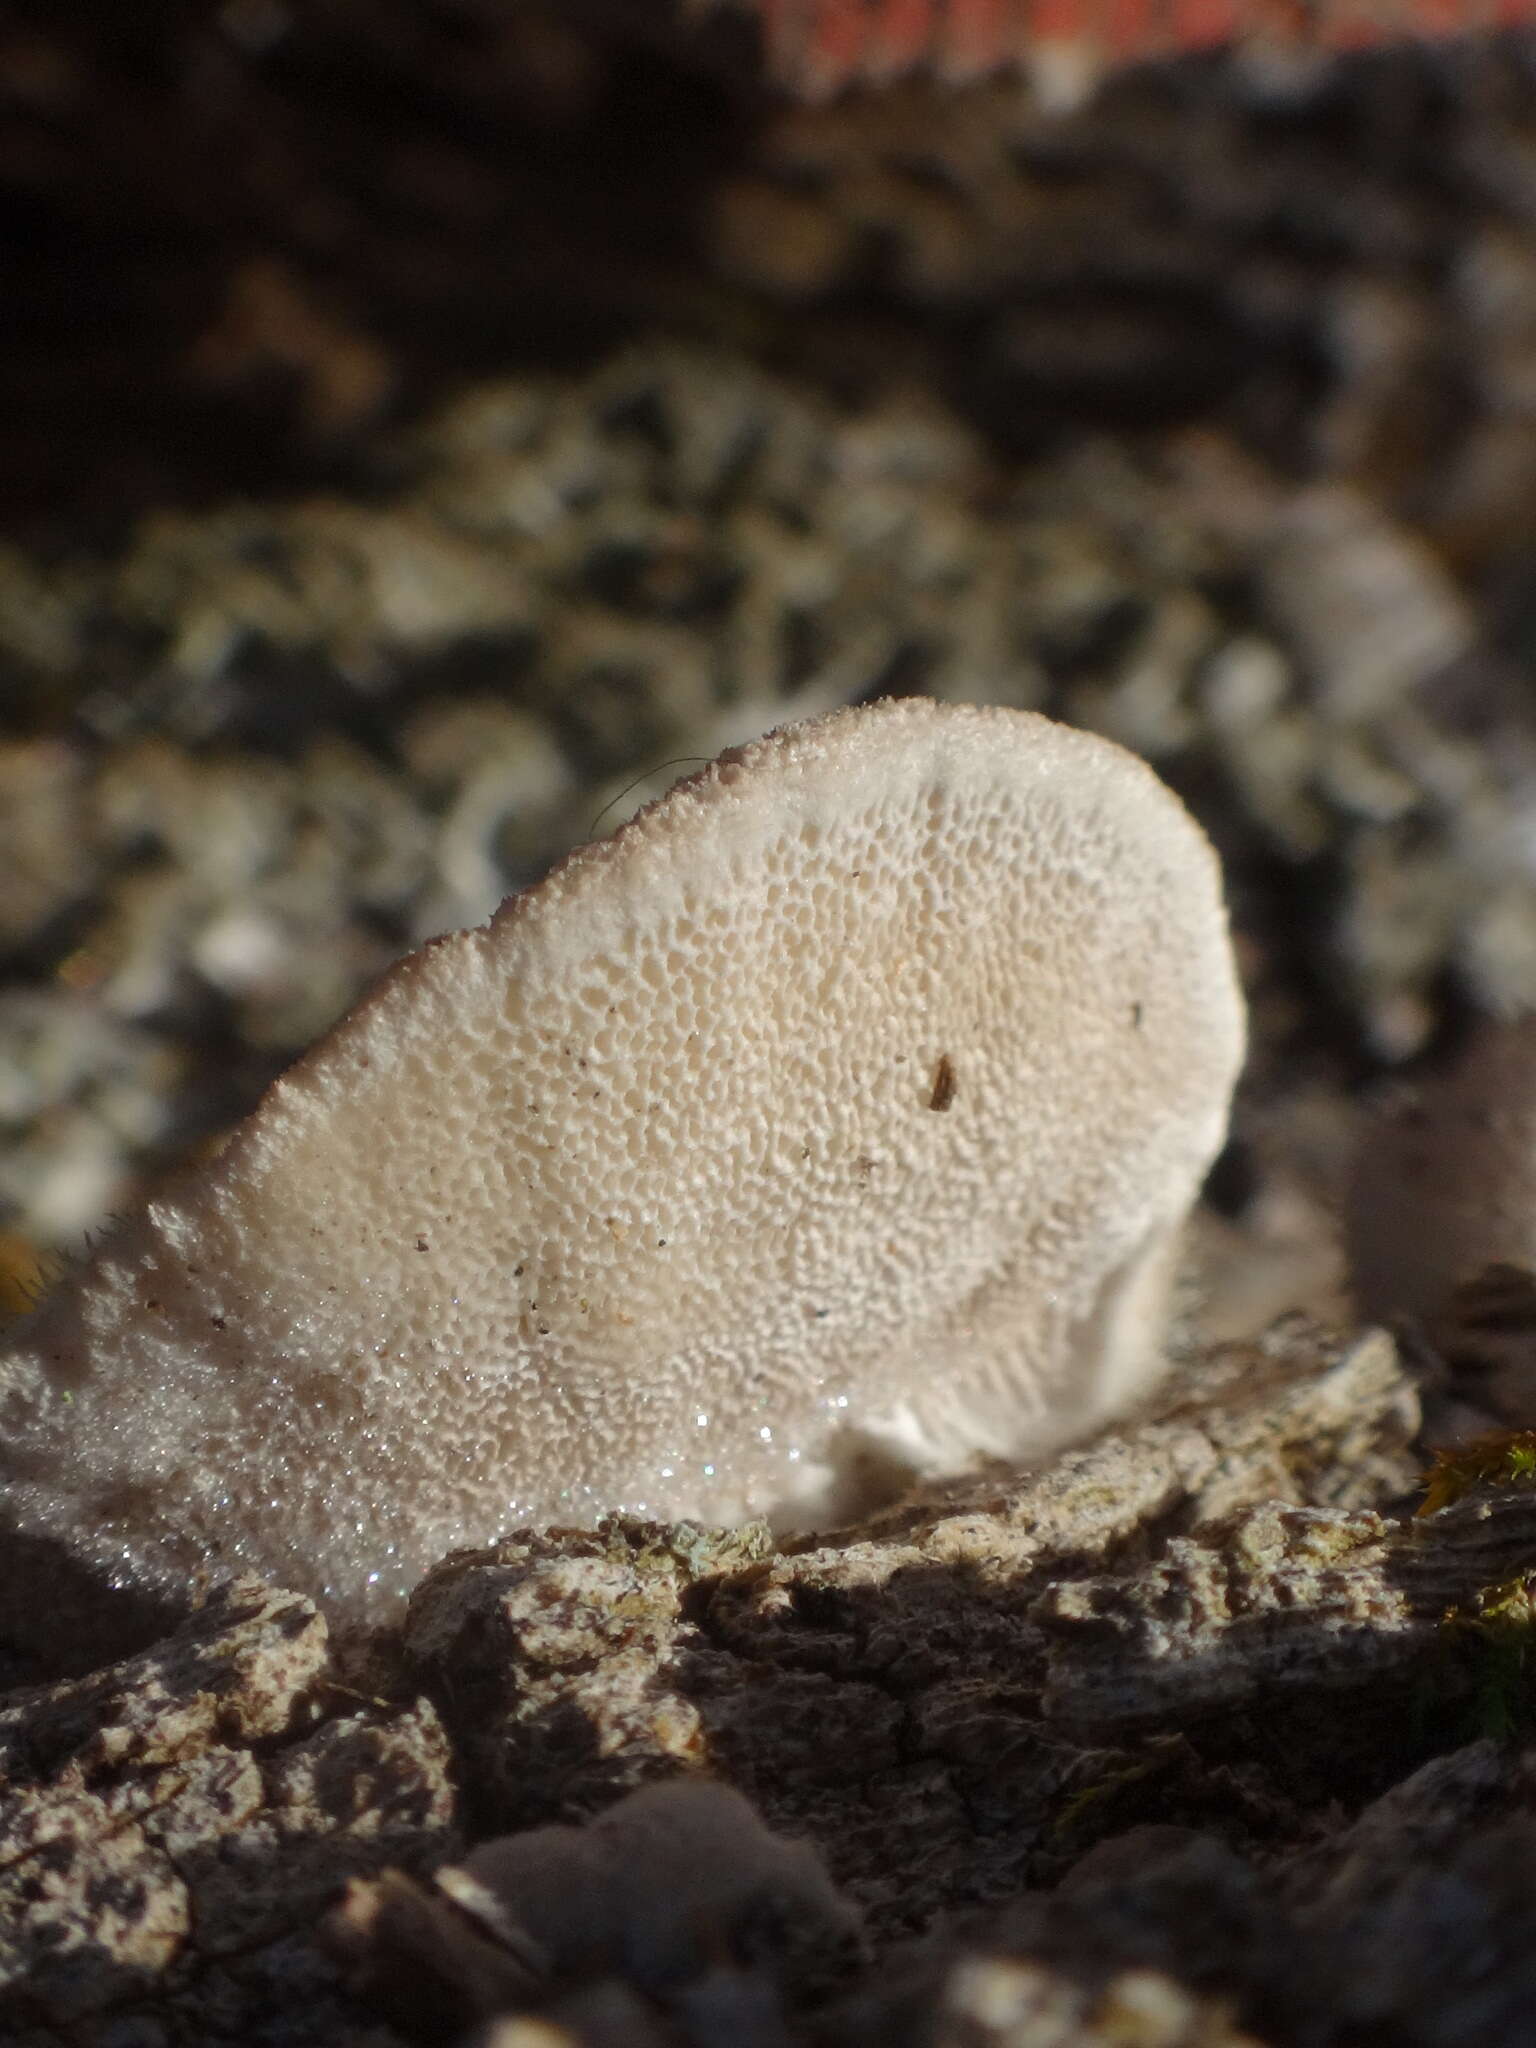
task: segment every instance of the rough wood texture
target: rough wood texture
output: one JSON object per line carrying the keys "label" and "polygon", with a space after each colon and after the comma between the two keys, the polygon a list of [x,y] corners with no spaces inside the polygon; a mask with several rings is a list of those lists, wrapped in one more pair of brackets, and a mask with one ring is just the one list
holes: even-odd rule
{"label": "rough wood texture", "polygon": [[[308,1942],[316,1918],[349,1876],[389,1863],[436,1859],[454,1846],[447,1746],[434,1710],[422,1700],[385,1707],[328,1682],[326,1627],[308,1602],[243,1579],[217,1595],[182,1630],[155,1649],[87,1679],[0,1697],[0,2038],[67,2042],[243,2039],[263,2014],[286,2043],[350,2039],[330,1971]],[[121,2015],[143,2007],[142,2032],[124,2034]]]}
{"label": "rough wood texture", "polygon": [[[1536,1492],[1518,1463],[1447,1508],[1413,1518],[1417,1400],[1389,1339],[1336,1339],[1293,1317],[1263,1339],[1184,1364],[1155,1411],[1026,1477],[945,1490],[833,1539],[777,1552],[764,1532],[613,1524],[449,1559],[422,1584],[403,1644],[380,1643],[374,1699],[340,1683],[308,1603],[248,1581],[219,1596],[177,1638],[97,1678],[11,1696],[0,1715],[1,2020],[28,2044],[424,2041],[703,2048],[744,2040],[853,2048],[1084,2048],[1132,2038],[1161,2048],[1518,2042],[1536,1989],[1526,1567],[1536,1550]],[[749,1941],[734,1919],[727,1955],[697,1936],[699,1873],[631,1833],[625,1895],[650,1914],[645,1948],[539,1959],[528,1917],[554,1911],[544,1887],[494,1887],[532,1860],[587,1855],[581,1833],[472,1853],[454,1831],[450,1773],[469,1841],[606,1814],[638,1787],[701,1771],[745,1792],[770,1827],[819,1851],[870,1946],[845,1938],[852,1922],[799,1876]],[[814,1907],[819,1975],[792,1982],[782,1961],[797,1889]],[[331,1961],[309,1939],[354,1876]],[[767,1870],[808,1871],[799,1851],[754,1850]],[[511,2014],[535,2009],[543,2035],[517,2032]]]}

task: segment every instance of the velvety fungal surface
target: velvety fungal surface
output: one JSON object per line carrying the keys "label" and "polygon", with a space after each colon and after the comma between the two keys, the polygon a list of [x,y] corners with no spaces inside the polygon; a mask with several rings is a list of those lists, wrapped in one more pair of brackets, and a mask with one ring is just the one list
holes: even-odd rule
{"label": "velvety fungal surface", "polygon": [[1025,713],[909,701],[851,710],[736,749],[471,930],[410,956],[279,1083],[215,1161],[129,1223],[22,1328],[0,1371],[0,1513],[11,1531],[60,1543],[77,1563],[139,1589],[171,1590],[202,1565],[253,1565],[353,1616],[382,1617],[443,1552],[527,1523],[586,1522],[611,1508],[724,1521],[760,1512],[803,1524],[846,1506],[867,1454],[923,1472],[957,1468],[978,1453],[1037,1457],[1131,1398],[1159,1368],[1161,1290],[1175,1233],[1222,1136],[1244,1031],[1215,857],[1184,809],[1145,766],[1112,744]]}

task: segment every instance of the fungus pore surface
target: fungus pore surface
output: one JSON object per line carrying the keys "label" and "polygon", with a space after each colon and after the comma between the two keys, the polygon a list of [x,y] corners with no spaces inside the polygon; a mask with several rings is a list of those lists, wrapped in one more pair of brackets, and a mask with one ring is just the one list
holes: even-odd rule
{"label": "fungus pore surface", "polygon": [[1135,1396],[1160,1365],[1161,1293],[1176,1232],[1223,1134],[1244,1031],[1215,855],[1180,803],[1144,765],[1112,744],[1025,713],[907,701],[854,709],[737,748],[473,929],[406,958],[270,1092],[216,1160],[130,1221],[20,1329],[0,1372],[0,1522],[126,1588],[171,1593],[202,1567],[254,1565],[355,1619],[380,1619],[442,1553],[528,1523],[585,1523],[610,1510],[723,1522],[759,1512],[804,1525],[846,1506],[863,1459],[924,1473],[1044,1454]]}

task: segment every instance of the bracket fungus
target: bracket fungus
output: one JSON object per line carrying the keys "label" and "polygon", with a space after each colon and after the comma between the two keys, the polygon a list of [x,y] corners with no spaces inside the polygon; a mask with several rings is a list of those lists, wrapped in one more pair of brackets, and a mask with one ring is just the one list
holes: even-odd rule
{"label": "bracket fungus", "polygon": [[579,849],[481,926],[405,958],[272,1089],[218,1157],[129,1221],[25,1323],[0,1364],[0,1528],[128,1591],[177,1599],[203,1568],[257,1567],[353,1619],[380,1620],[443,1553],[530,1523],[586,1523],[608,1510],[721,1522],[762,1513],[797,1527],[847,1508],[861,1456],[921,1475],[1043,1455],[1129,1402],[1161,1368],[1162,1295],[1180,1225],[1221,1140],[1245,1034],[1216,858],[1197,825],[1145,765],[1107,741],[1016,711],[901,700],[841,712],[729,751],[602,842]]}

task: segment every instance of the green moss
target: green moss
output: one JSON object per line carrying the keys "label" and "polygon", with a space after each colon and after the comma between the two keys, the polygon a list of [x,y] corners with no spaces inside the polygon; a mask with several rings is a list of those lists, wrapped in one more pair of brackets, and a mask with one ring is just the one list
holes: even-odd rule
{"label": "green moss", "polygon": [[1444,1634],[1452,1655],[1469,1670],[1475,1733],[1501,1740],[1530,1733],[1536,1726],[1536,1574],[1534,1570],[1481,1590],[1470,1604],[1451,1608],[1444,1617]]}
{"label": "green moss", "polygon": [[1080,1836],[1098,1836],[1127,1824],[1122,1805],[1123,1796],[1133,1788],[1168,1772],[1183,1747],[1183,1737],[1151,1737],[1141,1751],[1110,1751],[1101,1753],[1093,1760],[1099,1767],[1090,1780],[1068,1794],[1052,1819],[1048,1836],[1055,1847]]}
{"label": "green moss", "polygon": [[1434,1464],[1422,1481],[1427,1495],[1418,1512],[1421,1516],[1432,1514],[1458,1500],[1479,1485],[1504,1486],[1530,1486],[1536,1483],[1536,1430],[1486,1435],[1467,1445],[1439,1453]]}
{"label": "green moss", "polygon": [[[1504,1739],[1536,1730],[1536,1572],[1535,1568],[1480,1590],[1470,1601],[1450,1608],[1443,1618],[1442,1637],[1455,1666],[1456,1690],[1471,1688],[1473,1734]],[[1492,1434],[1440,1455],[1425,1479],[1426,1497],[1418,1513],[1433,1514],[1480,1488],[1504,1489],[1536,1487],[1536,1430]]]}
{"label": "green moss", "polygon": [[734,1528],[709,1528],[686,1520],[666,1525],[615,1515],[602,1518],[591,1537],[605,1556],[632,1565],[641,1575],[660,1574],[687,1584],[704,1577],[730,1574],[774,1555],[778,1547],[767,1522],[753,1521]]}

